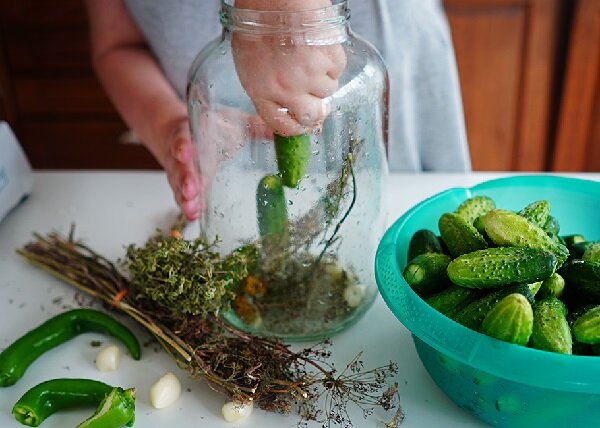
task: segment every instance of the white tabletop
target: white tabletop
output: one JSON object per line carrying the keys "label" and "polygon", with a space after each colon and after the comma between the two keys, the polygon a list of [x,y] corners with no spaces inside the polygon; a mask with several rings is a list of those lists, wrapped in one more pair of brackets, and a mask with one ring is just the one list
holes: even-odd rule
{"label": "white tabletop", "polygon": [[[177,211],[163,173],[155,172],[37,172],[35,176],[34,192],[28,200],[0,223],[0,350],[24,333],[69,306],[77,306],[74,289],[21,260],[13,251],[28,241],[34,231],[45,233],[55,230],[66,234],[71,223],[76,223],[76,236],[110,259],[115,260],[123,255],[127,243],[142,244],[158,225],[166,228]],[[182,426],[269,428],[292,427],[299,421],[296,416],[282,416],[256,410],[248,420],[234,425],[225,422],[219,412],[226,399],[209,389],[204,383],[189,380],[164,352],[157,350],[155,345],[143,349],[143,356],[140,362],[132,361],[125,352],[118,372],[103,373],[96,370],[93,362],[98,349],[91,346],[92,341],[99,340],[106,344],[113,341],[101,335],[85,334],[46,353],[30,367],[23,378],[14,386],[0,389],[0,428],[20,426],[11,415],[12,404],[30,387],[44,380],[59,377],[93,378],[115,385],[137,388],[136,426],[146,428]],[[398,364],[399,372],[395,380],[399,383],[402,407],[407,415],[403,427],[479,427],[485,425],[450,401],[435,385],[419,361],[409,333],[393,316],[379,297],[364,318],[351,328],[333,338],[333,360],[340,368],[362,350],[366,368],[383,365],[392,360]],[[393,174],[390,178],[388,194],[390,223],[418,201],[447,188],[457,186],[468,186],[502,175],[491,173],[480,174]],[[154,410],[149,403],[149,388],[154,381],[167,371],[173,371],[182,380],[184,391],[179,401],[167,409]],[[90,408],[57,413],[42,424],[44,428],[73,427],[92,413]],[[352,413],[355,427],[374,427],[391,416],[379,410],[366,421],[359,412]],[[151,337],[124,316],[123,321],[132,327],[143,343]],[[591,174],[584,177],[600,181],[600,174]]]}

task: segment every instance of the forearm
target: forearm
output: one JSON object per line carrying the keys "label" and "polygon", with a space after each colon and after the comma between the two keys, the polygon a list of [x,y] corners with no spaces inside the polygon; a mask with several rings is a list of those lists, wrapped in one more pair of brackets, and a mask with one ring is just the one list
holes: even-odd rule
{"label": "forearm", "polygon": [[138,136],[162,164],[164,156],[164,143],[168,138],[168,133],[175,123],[187,119],[187,113],[185,105],[179,98],[164,76],[157,63],[144,45],[123,45],[105,52],[98,57],[94,58],[94,68],[106,91],[117,109],[127,124]]}

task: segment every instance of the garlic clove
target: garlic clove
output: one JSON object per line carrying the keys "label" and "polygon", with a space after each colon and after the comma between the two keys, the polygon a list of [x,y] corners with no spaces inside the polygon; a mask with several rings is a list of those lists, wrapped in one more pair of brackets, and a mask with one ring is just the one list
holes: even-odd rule
{"label": "garlic clove", "polygon": [[222,406],[222,414],[224,418],[227,422],[238,422],[243,420],[247,418],[251,415],[253,408],[253,403],[251,402],[239,403],[241,402],[228,402]]}
{"label": "garlic clove", "polygon": [[177,401],[181,394],[181,384],[179,380],[172,372],[168,372],[150,387],[150,400],[153,407],[157,409],[165,408]]}
{"label": "garlic clove", "polygon": [[112,345],[104,348],[100,350],[96,357],[95,364],[98,370],[103,372],[110,371],[115,371],[118,367],[120,362],[121,354],[120,349],[116,346]]}
{"label": "garlic clove", "polygon": [[343,296],[349,308],[355,308],[359,306],[363,299],[365,294],[365,286],[361,284],[355,283],[351,283],[344,289]]}

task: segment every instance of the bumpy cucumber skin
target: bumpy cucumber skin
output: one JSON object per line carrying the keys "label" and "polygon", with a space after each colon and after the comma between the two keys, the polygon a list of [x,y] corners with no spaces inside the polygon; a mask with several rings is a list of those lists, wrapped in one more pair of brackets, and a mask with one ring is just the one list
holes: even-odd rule
{"label": "bumpy cucumber skin", "polygon": [[563,293],[565,286],[565,282],[561,275],[555,272],[548,278],[543,281],[539,290],[536,296],[537,298],[542,299],[552,296],[559,298]]}
{"label": "bumpy cucumber skin", "polygon": [[600,242],[594,242],[586,249],[582,256],[582,259],[588,261],[598,263],[600,263]]}
{"label": "bumpy cucumber skin", "polygon": [[478,250],[487,248],[487,243],[483,237],[472,224],[468,223],[463,217],[455,213],[445,213],[440,218],[438,224],[442,239],[446,244],[451,255],[455,257]]}
{"label": "bumpy cucumber skin", "polygon": [[281,176],[282,182],[286,187],[294,188],[298,186],[299,181],[305,176],[311,156],[310,135],[282,136],[275,133],[274,138],[275,151],[279,172]]}
{"label": "bumpy cucumber skin", "polygon": [[560,225],[557,219],[551,215],[548,218],[548,219],[542,228],[549,236],[558,236],[558,234],[560,230]]}
{"label": "bumpy cucumber skin", "polygon": [[533,330],[529,341],[530,346],[542,350],[565,354],[572,354],[572,339],[571,330],[567,321],[567,309],[563,302],[553,296],[539,301],[534,306],[534,317]]}
{"label": "bumpy cucumber skin", "polygon": [[560,275],[564,278],[569,294],[585,299],[588,303],[600,303],[600,263],[596,263],[591,261],[586,260],[574,259],[566,262],[559,271]]}
{"label": "bumpy cucumber skin", "polygon": [[450,256],[439,253],[426,253],[418,256],[411,260],[404,270],[403,274],[406,281],[417,294],[423,295],[439,291],[444,288],[450,283],[447,274],[447,267],[451,260]]}
{"label": "bumpy cucumber skin", "polygon": [[491,291],[486,292],[483,296],[478,298],[464,307],[455,314],[451,318],[460,324],[478,332],[487,313],[502,299],[508,295],[515,293],[520,293],[532,304],[534,301],[531,291],[527,285],[519,284]]}
{"label": "bumpy cucumber skin", "polygon": [[260,236],[263,238],[269,237],[270,241],[278,238],[283,239],[287,236],[288,222],[287,207],[281,178],[275,175],[267,175],[261,179],[257,188],[256,202],[257,204],[257,217]]}
{"label": "bumpy cucumber skin", "polygon": [[407,262],[409,262],[419,255],[427,253],[443,253],[442,247],[439,239],[433,231],[426,229],[421,229],[414,233],[410,240],[407,258]]}
{"label": "bumpy cucumber skin", "polygon": [[547,222],[550,215],[550,203],[546,200],[540,200],[532,203],[528,205],[518,213],[533,224],[543,229]]}
{"label": "bumpy cucumber skin", "polygon": [[557,261],[557,266],[563,265],[569,255],[569,253],[566,247],[549,236],[541,229],[530,222],[522,216],[509,211],[496,209],[489,212],[483,219],[486,232],[491,240],[497,245],[504,246],[527,247],[540,249],[555,254]]}
{"label": "bumpy cucumber skin", "polygon": [[501,299],[486,315],[482,323],[480,331],[485,334],[500,340],[524,346],[528,343],[530,337],[533,329],[533,312],[532,307],[528,300],[522,295],[518,293],[513,293]]}
{"label": "bumpy cucumber skin", "polygon": [[425,299],[427,303],[439,312],[451,318],[463,308],[481,296],[481,292],[479,290],[462,287],[453,284],[444,290]]}
{"label": "bumpy cucumber skin", "polygon": [[490,288],[518,283],[530,283],[546,279],[553,273],[557,258],[552,254],[536,248],[518,247],[498,247],[473,252],[463,255],[453,260],[448,266],[447,270],[450,280],[457,285],[472,288]]}
{"label": "bumpy cucumber skin", "polygon": [[591,307],[587,310],[573,322],[571,329],[574,339],[581,343],[592,344],[592,345],[600,343],[600,305]]}
{"label": "bumpy cucumber skin", "polygon": [[456,209],[455,213],[462,217],[468,224],[473,224],[477,218],[485,214],[495,208],[495,202],[488,196],[481,195],[472,197],[466,200]]}

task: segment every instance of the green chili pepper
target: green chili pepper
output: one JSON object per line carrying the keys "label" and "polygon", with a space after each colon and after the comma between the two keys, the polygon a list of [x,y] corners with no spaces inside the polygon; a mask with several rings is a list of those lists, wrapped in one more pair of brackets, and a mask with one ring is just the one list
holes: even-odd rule
{"label": "green chili pepper", "polygon": [[108,396],[101,402],[96,411],[90,418],[80,424],[75,428],[118,428],[124,425],[129,427],[134,425],[135,417],[135,389],[132,388],[124,390],[118,387],[112,389]]}
{"label": "green chili pepper", "polygon": [[[12,412],[18,422],[24,425],[35,427],[39,426],[44,420],[54,413],[63,409],[85,406],[98,406],[96,413],[89,419],[81,423],[78,427],[94,428],[98,427],[107,428],[116,428],[125,425],[133,426],[135,405],[135,393],[133,389],[124,390],[98,381],[87,379],[53,379],[41,383],[28,390],[13,406]],[[101,424],[103,418],[105,423]]]}
{"label": "green chili pepper", "polygon": [[91,332],[103,333],[119,339],[127,348],[132,357],[136,360],[140,360],[140,346],[136,337],[128,328],[105,313],[90,309],[73,309],[53,317],[21,337],[0,353],[0,388],[12,385],[22,377],[29,365],[45,352],[57,346],[82,333]]}
{"label": "green chili pepper", "polygon": [[308,167],[311,156],[310,135],[282,136],[275,133],[274,137],[276,157],[279,171],[282,181],[285,186],[293,188],[297,187],[299,182],[304,176]]}

